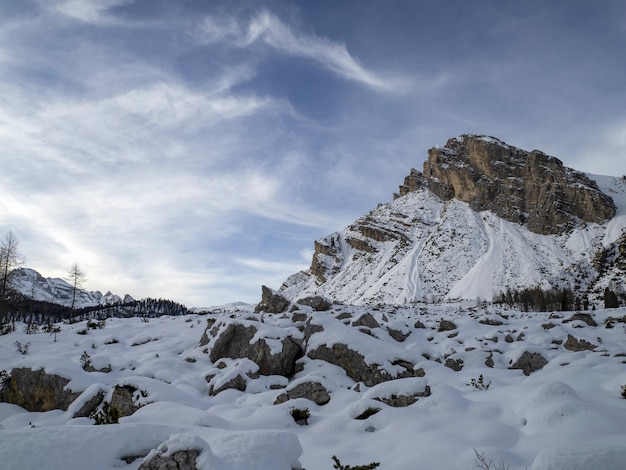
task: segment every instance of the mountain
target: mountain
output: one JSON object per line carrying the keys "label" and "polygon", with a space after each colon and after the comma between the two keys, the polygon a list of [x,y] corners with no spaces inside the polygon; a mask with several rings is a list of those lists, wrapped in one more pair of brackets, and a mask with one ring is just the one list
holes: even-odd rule
{"label": "mountain", "polygon": [[[73,294],[73,286],[64,280],[59,278],[45,278],[35,270],[28,268],[17,268],[11,274],[11,280],[13,288],[24,295],[35,300],[49,302],[59,304],[65,306],[71,306]],[[100,305],[109,305],[119,303],[129,303],[135,301],[130,295],[126,294],[123,298],[110,292],[103,294],[99,291],[89,291],[79,288],[77,288],[75,306],[77,309]]]}
{"label": "mountain", "polygon": [[593,176],[565,167],[560,160],[537,150],[527,151],[509,145],[496,138],[480,135],[463,135],[449,140],[445,146],[430,149],[422,172],[412,169],[392,201],[378,206],[341,231],[315,241],[311,268],[288,277],[279,290],[289,300],[318,295],[351,304],[404,304],[478,298],[488,300],[507,292],[538,288],[544,290],[569,289],[580,306],[601,304],[608,290],[622,298],[626,293],[626,229],[626,177]]}

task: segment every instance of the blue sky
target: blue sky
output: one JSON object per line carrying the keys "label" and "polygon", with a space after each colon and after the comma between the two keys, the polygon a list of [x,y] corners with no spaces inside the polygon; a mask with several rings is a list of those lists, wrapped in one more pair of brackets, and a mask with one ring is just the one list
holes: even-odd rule
{"label": "blue sky", "polygon": [[581,1],[305,1],[25,0],[0,4],[0,231],[16,233],[27,265],[47,276],[63,276],[75,260],[88,274],[87,288],[123,294],[170,298],[195,307],[237,301],[258,302],[262,283],[277,288],[288,275],[309,266],[315,239],[341,229],[380,202],[388,202],[412,167],[421,169],[428,149],[464,132],[488,134],[525,149],[540,149],[561,159],[567,165],[589,173],[626,175],[626,3],[617,0]]}

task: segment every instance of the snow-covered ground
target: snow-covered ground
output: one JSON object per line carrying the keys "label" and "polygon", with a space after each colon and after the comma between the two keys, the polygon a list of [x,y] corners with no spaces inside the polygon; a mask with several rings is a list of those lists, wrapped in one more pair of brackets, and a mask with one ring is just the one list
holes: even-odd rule
{"label": "snow-covered ground", "polygon": [[[107,320],[105,327],[78,334],[86,324],[62,324],[57,336],[45,333],[25,335],[23,324],[13,333],[0,337],[0,371],[20,367],[38,368],[70,378],[69,389],[86,391],[67,411],[29,412],[15,405],[0,403],[0,467],[10,469],[137,469],[142,459],[127,463],[121,457],[144,455],[160,446],[171,451],[192,447],[202,450],[198,463],[201,469],[242,470],[332,469],[334,454],[346,465],[362,465],[376,461],[382,470],[475,468],[475,450],[499,463],[501,458],[511,469],[624,469],[626,464],[626,399],[622,398],[620,386],[626,384],[626,324],[617,322],[607,329],[605,319],[626,317],[626,309],[592,312],[596,327],[579,320],[568,321],[572,313],[525,313],[465,303],[398,308],[334,306],[330,312],[302,310],[311,322],[326,329],[311,338],[307,347],[344,342],[363,354],[368,361],[383,364],[395,356],[411,361],[425,372],[424,378],[399,379],[370,387],[356,383],[339,367],[320,360],[301,358],[302,368],[289,382],[312,380],[321,382],[330,392],[330,401],[322,406],[301,397],[275,406],[274,401],[284,390],[270,388],[271,384],[287,385],[287,378],[262,376],[248,381],[246,391],[226,390],[211,398],[205,375],[217,369],[199,344],[208,316],[162,317],[145,322],[137,318]],[[73,411],[98,390],[110,391],[115,384],[133,384],[145,392],[138,398],[143,406],[131,416],[121,418],[120,424],[95,426],[90,418],[72,418]],[[239,309],[210,316],[226,322],[248,317],[261,327],[286,329],[297,339],[304,322],[281,315],[257,315]],[[521,370],[508,368],[526,351],[540,353],[548,362],[544,368],[525,376]],[[431,394],[406,407],[396,408],[375,400],[383,396],[410,394],[429,385]],[[592,351],[570,351],[563,346],[569,334],[598,346]],[[292,407],[310,409],[309,425],[297,425],[289,415]],[[86,350],[95,368],[111,365],[111,372],[84,372],[79,359]],[[352,326],[351,322],[368,311],[381,326],[368,328]],[[224,373],[252,366],[249,360],[230,360]],[[456,323],[455,330],[437,331],[441,318]],[[364,420],[354,419],[370,406],[381,411]],[[460,372],[445,366],[446,359],[464,362]],[[390,328],[409,336],[400,343],[389,335]],[[469,384],[481,376],[488,389],[482,391]],[[15,343],[30,344],[26,356],[19,353]]]}

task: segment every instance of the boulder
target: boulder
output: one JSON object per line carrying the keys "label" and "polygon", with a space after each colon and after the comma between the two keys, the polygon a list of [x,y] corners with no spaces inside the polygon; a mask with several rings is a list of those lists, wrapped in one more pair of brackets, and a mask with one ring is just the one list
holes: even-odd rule
{"label": "boulder", "polygon": [[511,365],[510,369],[521,369],[526,376],[530,375],[530,373],[534,372],[543,368],[548,362],[541,354],[534,352],[525,351],[515,363]]}
{"label": "boulder", "polygon": [[371,399],[379,401],[393,407],[405,407],[417,402],[420,397],[427,397],[431,395],[431,391],[426,379],[420,378],[406,378],[380,384],[367,391],[364,396],[365,399]]}
{"label": "boulder", "polygon": [[255,308],[255,313],[261,312],[274,313],[281,313],[286,312],[290,304],[289,300],[279,293],[265,286],[262,286],[262,296],[261,301]]}
{"label": "boulder", "polygon": [[332,304],[327,298],[320,296],[313,296],[311,297],[307,297],[296,301],[297,304],[303,305],[311,307],[314,311],[326,311],[331,308]]}
{"label": "boulder", "polygon": [[380,325],[374,317],[369,313],[364,313],[366,314],[361,315],[358,319],[353,322],[352,321],[352,326],[364,326],[370,328],[376,328],[380,327]]}
{"label": "boulder", "polygon": [[576,313],[573,315],[568,319],[563,321],[563,323],[571,322],[576,321],[581,321],[585,323],[589,326],[595,327],[598,326],[597,323],[590,314],[586,313]]}
{"label": "boulder", "polygon": [[82,406],[73,414],[73,418],[84,417],[90,417],[97,409],[102,403],[104,399],[105,395],[104,391],[98,390],[90,399],[86,400]]}
{"label": "boulder", "polygon": [[563,346],[568,350],[576,352],[580,351],[593,350],[598,346],[583,339],[579,339],[568,333],[568,337]]}
{"label": "boulder", "polygon": [[310,400],[321,406],[327,404],[330,400],[330,396],[326,388],[319,382],[306,381],[300,383],[295,386],[291,387],[277,397],[274,404],[280,404],[292,399],[305,398]]}
{"label": "boulder", "polygon": [[73,391],[66,388],[70,380],[55,374],[47,373],[44,369],[34,370],[27,368],[15,368],[10,372],[10,377],[0,391],[0,401],[18,405],[31,412],[43,412],[58,409],[66,411],[71,403],[82,393]]}
{"label": "boulder", "polygon": [[443,319],[439,322],[438,328],[438,332],[451,331],[456,329],[457,327],[455,323],[449,320]]}
{"label": "boulder", "polygon": [[160,452],[153,453],[146,458],[137,469],[141,470],[196,470],[197,466],[196,462],[199,455],[200,455],[200,451],[195,449],[184,449],[169,454],[164,454]]}
{"label": "boulder", "polygon": [[362,382],[367,386],[371,386],[394,379],[415,376],[414,365],[407,361],[397,360],[392,363],[393,366],[398,366],[404,370],[393,376],[388,372],[381,368],[379,364],[367,364],[363,355],[352,349],[348,345],[341,343],[336,343],[331,346],[323,344],[307,352],[307,356],[312,359],[319,359],[336,365],[344,369],[349,377],[358,382]]}
{"label": "boulder", "polygon": [[134,395],[137,393],[142,393],[136,388],[129,385],[116,385],[113,391],[111,401],[111,406],[116,408],[119,412],[119,417],[123,417],[131,415],[141,407],[137,404]]}
{"label": "boulder", "polygon": [[215,387],[212,383],[209,387],[209,395],[214,396],[220,393],[225,390],[230,389],[235,389],[241,391],[245,391],[247,386],[247,382],[245,378],[241,374],[237,374],[232,378],[218,387]]}
{"label": "boulder", "polygon": [[[247,358],[256,363],[259,367],[258,373],[262,375],[281,375],[287,377],[292,375],[295,371],[295,361],[302,356],[302,350],[299,344],[290,336],[285,336],[283,330],[276,329],[276,334],[284,336],[282,340],[271,338],[257,337],[259,330],[256,325],[249,323],[230,322],[216,325],[207,336],[211,336],[210,360],[214,362],[222,358]],[[280,342],[280,349],[270,347],[269,340],[274,344]],[[271,331],[270,327],[263,325],[261,326]]]}
{"label": "boulder", "polygon": [[387,331],[390,336],[395,340],[398,342],[403,342],[410,336],[410,332],[406,333],[403,333],[402,331],[387,327]]}

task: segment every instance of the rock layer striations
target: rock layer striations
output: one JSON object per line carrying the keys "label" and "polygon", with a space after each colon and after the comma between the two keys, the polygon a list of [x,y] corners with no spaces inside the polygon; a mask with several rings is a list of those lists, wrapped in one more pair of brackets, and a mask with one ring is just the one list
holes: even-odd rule
{"label": "rock layer striations", "polygon": [[473,135],[463,135],[449,140],[443,148],[434,147],[430,149],[422,172],[414,170],[407,176],[396,197],[405,195],[420,188],[427,188],[444,200],[456,199],[468,203],[476,211],[490,210],[503,219],[526,225],[529,230],[541,234],[561,234],[586,222],[601,223],[614,217],[616,212],[615,204],[609,196],[601,192],[596,183],[584,174],[564,166],[560,160],[537,150],[529,152],[506,144],[492,137]]}

